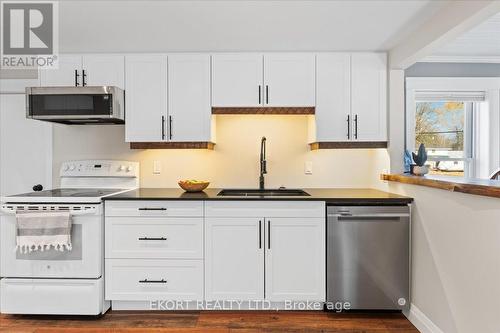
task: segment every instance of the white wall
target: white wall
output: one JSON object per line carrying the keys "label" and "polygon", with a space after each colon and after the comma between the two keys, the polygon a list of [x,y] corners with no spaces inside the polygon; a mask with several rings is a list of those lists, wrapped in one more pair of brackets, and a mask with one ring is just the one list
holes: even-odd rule
{"label": "white wall", "polygon": [[[54,125],[54,183],[58,183],[58,170],[62,161],[74,159],[89,159],[98,158],[121,159],[139,161],[141,165],[141,187],[177,187],[177,180],[197,178],[211,181],[213,187],[254,187],[258,186],[260,142],[262,136],[267,136],[267,149],[268,171],[266,178],[266,187],[369,187],[383,170],[389,167],[383,163],[375,164],[378,160],[378,154],[383,154],[386,150],[355,149],[351,150],[327,150],[311,151],[307,145],[308,131],[308,116],[259,115],[261,116],[248,115],[242,116],[222,115],[217,117],[217,143],[214,151],[206,150],[130,150],[128,144],[124,142],[124,126],[78,126]],[[154,159],[162,162],[162,174],[152,175]],[[304,175],[304,164],[307,160],[313,162],[313,175]]]}
{"label": "white wall", "polygon": [[500,213],[499,199],[458,193],[418,186],[394,183],[386,184],[378,181],[377,188],[416,198],[413,206],[412,245],[412,303],[445,333],[498,333],[500,328],[500,318],[497,313],[500,308],[500,225],[499,221]]}

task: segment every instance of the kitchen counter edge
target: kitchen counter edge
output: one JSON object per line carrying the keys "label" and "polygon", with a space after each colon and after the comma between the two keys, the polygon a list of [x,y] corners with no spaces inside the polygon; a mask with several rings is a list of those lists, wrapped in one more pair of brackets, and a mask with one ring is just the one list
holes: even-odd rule
{"label": "kitchen counter edge", "polygon": [[211,201],[215,200],[236,201],[324,201],[328,204],[371,205],[405,205],[413,202],[413,198],[403,196],[370,188],[338,188],[332,189],[321,188],[302,189],[311,195],[309,196],[217,196],[221,189],[209,188],[202,192],[189,193],[185,192],[181,189],[171,188],[141,188],[102,198],[106,201],[111,200],[188,200]]}

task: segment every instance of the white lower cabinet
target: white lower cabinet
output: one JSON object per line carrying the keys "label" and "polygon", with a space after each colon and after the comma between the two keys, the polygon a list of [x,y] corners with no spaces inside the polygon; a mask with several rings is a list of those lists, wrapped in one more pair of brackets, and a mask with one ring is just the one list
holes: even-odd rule
{"label": "white lower cabinet", "polygon": [[118,303],[122,302],[179,301],[200,301],[204,299],[204,265],[203,242],[203,201],[196,201],[142,200],[140,201],[106,201],[105,206],[105,299]]}
{"label": "white lower cabinet", "polygon": [[325,202],[317,201],[179,201],[158,200],[154,201],[107,201],[105,208],[105,232],[106,236],[105,267],[105,298],[116,303],[117,307],[136,302],[147,305],[151,301],[221,301],[225,300],[250,301],[267,301],[282,304],[286,301],[325,301],[325,225]]}
{"label": "white lower cabinet", "polygon": [[106,254],[107,258],[165,258],[182,259],[203,258],[203,218],[154,218],[142,217],[138,218],[124,217],[107,217],[106,230],[108,235],[106,245]]}
{"label": "white lower cabinet", "polygon": [[206,300],[255,300],[264,298],[264,270],[263,227],[263,219],[251,218],[228,218],[222,217],[220,218],[206,218],[205,225],[206,252],[205,271]]}
{"label": "white lower cabinet", "polygon": [[145,301],[168,300],[203,300],[203,260],[171,260],[149,259],[106,259],[106,290],[105,297],[110,300],[117,301]]}
{"label": "white lower cabinet", "polygon": [[[277,209],[272,210],[273,202],[249,202],[227,201],[225,202],[206,202],[205,207],[205,296],[207,300],[267,300],[271,302],[298,301],[325,301],[325,204],[321,202],[275,202]],[[311,211],[315,205],[316,209],[309,214],[313,217],[299,217],[294,213],[302,207]],[[224,208],[228,209],[235,217],[228,217]],[[249,207],[253,207],[253,212],[248,214]],[[295,209],[286,209],[289,205]],[[251,215],[256,217],[241,217]]]}
{"label": "white lower cabinet", "polygon": [[290,300],[295,301],[307,300],[312,301],[324,301],[325,297],[325,218],[268,218],[266,222],[267,241],[266,239],[265,275],[266,299],[273,302],[277,302]]}

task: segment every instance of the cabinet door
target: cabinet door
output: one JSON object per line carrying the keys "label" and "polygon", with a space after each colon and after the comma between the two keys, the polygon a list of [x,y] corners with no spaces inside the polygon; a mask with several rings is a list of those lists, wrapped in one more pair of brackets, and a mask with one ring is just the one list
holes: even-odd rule
{"label": "cabinet door", "polygon": [[316,56],[316,75],[317,79],[316,94],[316,109],[315,113],[316,129],[315,141],[348,141],[352,136],[350,129],[350,65],[350,54],[344,53],[323,53]]}
{"label": "cabinet door", "polygon": [[386,131],[387,125],[387,59],[386,54],[380,53],[353,53],[351,58],[352,74],[352,106],[351,110],[353,119],[353,132],[355,140],[366,141],[387,141],[387,135]]}
{"label": "cabinet door", "polygon": [[255,218],[205,218],[205,280],[206,300],[256,300],[264,298],[264,258],[263,219]]}
{"label": "cabinet door", "polygon": [[[59,57],[58,68],[56,69],[40,69],[40,78],[41,86],[82,86],[81,68],[82,70],[82,57],[74,55],[63,55]],[[75,75],[75,71],[77,71],[77,75]]]}
{"label": "cabinet door", "polygon": [[288,107],[315,106],[315,55],[307,53],[277,53],[275,54],[266,54],[264,57],[264,77],[265,89],[264,106]]}
{"label": "cabinet door", "polygon": [[126,142],[156,142],[166,140],[165,125],[167,114],[167,57],[160,55],[145,56],[141,55],[135,56],[127,56],[125,60],[125,69],[127,78],[126,83],[126,110],[125,114],[126,118]]}
{"label": "cabinet door", "polygon": [[86,75],[85,82],[87,86],[116,86],[122,89],[125,89],[124,79],[125,73],[124,56],[116,55],[87,55],[83,57],[83,69]]}
{"label": "cabinet door", "polygon": [[168,130],[168,136],[170,141],[210,141],[211,110],[210,101],[210,56],[206,54],[189,55],[189,54],[168,55],[168,119],[169,123]]}
{"label": "cabinet door", "polygon": [[272,218],[266,220],[266,295],[266,299],[270,301],[300,300],[321,301],[325,300],[325,223],[325,218]]}
{"label": "cabinet door", "polygon": [[255,107],[262,106],[263,98],[263,58],[261,54],[242,54],[218,54],[212,55],[212,106],[219,107]]}

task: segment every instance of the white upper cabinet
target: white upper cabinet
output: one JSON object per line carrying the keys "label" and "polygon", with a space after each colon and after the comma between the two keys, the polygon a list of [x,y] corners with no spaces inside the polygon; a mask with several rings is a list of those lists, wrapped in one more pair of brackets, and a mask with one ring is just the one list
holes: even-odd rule
{"label": "white upper cabinet", "polygon": [[211,121],[210,88],[210,55],[206,54],[177,54],[168,56],[168,139],[175,142],[190,141],[211,141],[210,125]]}
{"label": "white upper cabinet", "polygon": [[44,69],[40,70],[40,80],[41,86],[81,86],[82,84],[81,67],[82,69],[82,57],[77,55],[59,55],[58,68],[56,69]]}
{"label": "white upper cabinet", "polygon": [[317,75],[315,125],[316,132],[311,141],[363,141],[368,142],[387,141],[387,135],[386,131],[387,125],[387,59],[385,53],[354,53],[350,54],[336,53],[322,53],[317,55]]}
{"label": "white upper cabinet", "polygon": [[325,301],[325,218],[271,218],[266,220],[266,257],[265,261],[266,291],[266,299],[275,302],[291,300],[299,301],[303,300],[316,301]]}
{"label": "white upper cabinet", "polygon": [[167,55],[135,55],[133,56],[127,56],[125,61],[126,81],[126,117],[125,134],[127,142],[157,142],[166,140],[167,94]]}
{"label": "white upper cabinet", "polygon": [[345,141],[350,139],[350,102],[351,97],[350,82],[350,63],[351,59],[350,54],[344,53],[322,53],[317,55],[316,61],[317,71],[317,90],[315,115],[316,127],[316,137],[313,141]]}
{"label": "white upper cabinet", "polygon": [[264,106],[287,107],[292,107],[315,106],[315,55],[308,53],[277,53],[273,54],[264,54],[264,90],[265,95],[264,102]]}
{"label": "white upper cabinet", "polygon": [[59,67],[56,69],[44,69],[40,70],[41,86],[115,86],[124,89],[124,56],[118,55],[61,55],[59,58]]}
{"label": "white upper cabinet", "polygon": [[212,106],[217,107],[255,107],[262,106],[263,98],[263,58],[262,54],[248,54],[242,53],[240,54],[216,54],[212,55]]}
{"label": "white upper cabinet", "polygon": [[125,57],[120,55],[87,55],[83,57],[82,75],[85,75],[85,85],[90,86],[116,86],[122,89],[125,89],[125,74],[124,61]]}
{"label": "white upper cabinet", "polygon": [[353,53],[351,57],[351,66],[352,68],[351,81],[352,90],[351,95],[351,111],[353,119],[353,130],[354,140],[363,141],[387,141],[387,57],[385,53]]}
{"label": "white upper cabinet", "polygon": [[315,106],[315,55],[311,53],[289,53],[251,54],[240,53],[242,54],[216,54],[212,56],[212,107],[288,107]]}
{"label": "white upper cabinet", "polygon": [[210,54],[174,54],[172,55],[135,55],[127,56],[125,60],[126,84],[126,142],[204,142],[211,141],[210,73]]}

